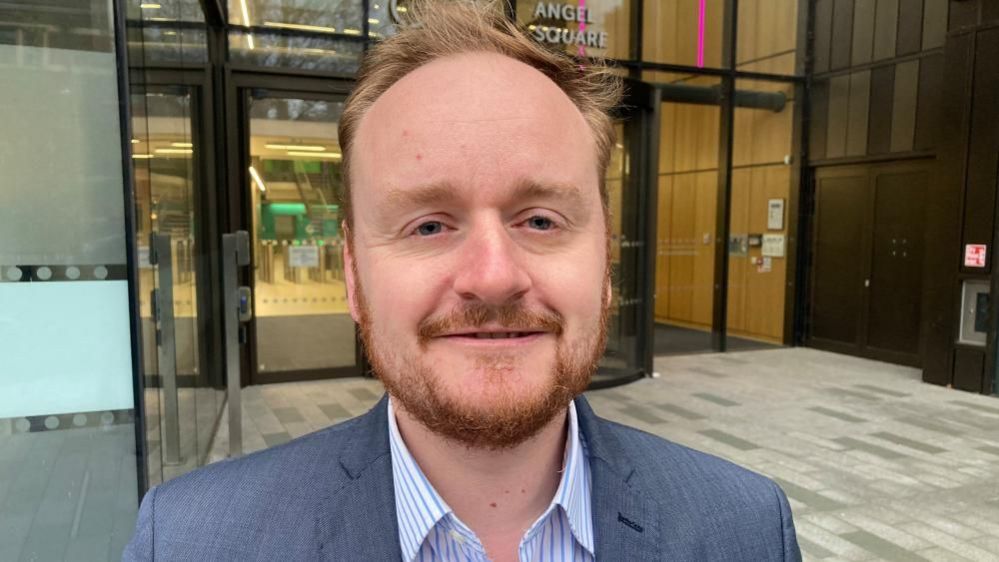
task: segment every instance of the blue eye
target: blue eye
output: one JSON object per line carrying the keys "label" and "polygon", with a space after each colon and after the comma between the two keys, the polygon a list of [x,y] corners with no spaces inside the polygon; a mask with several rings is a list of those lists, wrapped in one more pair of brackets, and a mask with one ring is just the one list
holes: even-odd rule
{"label": "blue eye", "polygon": [[531,217],[527,220],[527,224],[532,228],[538,230],[551,230],[556,226],[553,220],[543,216],[537,215]]}
{"label": "blue eye", "polygon": [[429,221],[419,225],[416,229],[416,232],[421,236],[430,236],[441,233],[444,228],[443,224],[439,221]]}

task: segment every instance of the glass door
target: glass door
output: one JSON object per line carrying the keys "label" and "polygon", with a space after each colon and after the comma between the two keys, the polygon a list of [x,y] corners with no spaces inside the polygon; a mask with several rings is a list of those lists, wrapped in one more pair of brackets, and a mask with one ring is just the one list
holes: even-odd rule
{"label": "glass door", "polygon": [[605,179],[611,222],[611,237],[610,244],[612,296],[609,316],[607,349],[590,387],[597,388],[621,384],[652,373],[651,340],[649,336],[651,287],[650,250],[650,237],[648,212],[655,176],[657,153],[654,142],[658,137],[657,93],[644,83],[628,80],[629,97],[622,106],[628,109],[618,117],[617,142],[613,150]]}
{"label": "glass door", "polygon": [[209,307],[202,215],[203,178],[202,136],[198,128],[201,87],[181,84],[163,85],[134,85],[131,98],[133,158],[137,240],[139,259],[139,299],[145,382],[145,409],[148,451],[148,483],[153,486],[206,463],[224,399],[204,349],[208,330],[202,311]]}
{"label": "glass door", "polygon": [[242,190],[251,238],[253,301],[251,384],[359,375],[355,325],[349,314],[343,269],[340,203],[341,157],[336,131],[343,107],[343,97],[256,89],[244,90],[247,159]]}

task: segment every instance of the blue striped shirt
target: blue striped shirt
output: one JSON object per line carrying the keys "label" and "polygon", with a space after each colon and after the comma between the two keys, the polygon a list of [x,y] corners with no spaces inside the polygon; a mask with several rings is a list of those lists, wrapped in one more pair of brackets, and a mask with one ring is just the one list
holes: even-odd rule
{"label": "blue striped shirt", "polygon": [[[388,407],[389,433],[399,537],[403,562],[446,561],[488,561],[484,547],[473,531],[458,518],[429,482],[411,455],[400,434],[390,399]],[[520,542],[518,553],[520,562],[556,562],[567,561],[590,562],[594,559],[594,550],[591,505],[591,477],[584,442],[580,437],[575,406],[572,402],[569,407],[569,422],[564,468],[558,488],[549,506],[527,531]]]}

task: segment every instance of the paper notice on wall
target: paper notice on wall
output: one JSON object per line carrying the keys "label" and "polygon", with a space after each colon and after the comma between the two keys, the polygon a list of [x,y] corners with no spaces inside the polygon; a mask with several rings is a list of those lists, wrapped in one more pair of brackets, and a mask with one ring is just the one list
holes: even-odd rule
{"label": "paper notice on wall", "polygon": [[288,256],[290,267],[319,267],[319,250],[318,246],[288,246]]}
{"label": "paper notice on wall", "polygon": [[982,268],[986,267],[987,244],[966,244],[965,251],[964,266],[969,267]]}
{"label": "paper notice on wall", "polygon": [[757,273],[767,273],[772,271],[772,257],[761,257],[757,262]]}
{"label": "paper notice on wall", "polygon": [[783,258],[785,255],[785,236],[782,234],[763,234],[762,247],[761,251],[763,256],[768,257],[778,257]]}
{"label": "paper notice on wall", "polygon": [[784,227],[784,219],[785,199],[768,199],[768,230],[782,230]]}

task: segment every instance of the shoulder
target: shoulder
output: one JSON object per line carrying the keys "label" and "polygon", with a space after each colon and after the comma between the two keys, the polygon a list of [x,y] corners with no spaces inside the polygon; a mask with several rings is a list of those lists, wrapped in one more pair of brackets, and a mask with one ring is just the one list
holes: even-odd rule
{"label": "shoulder", "polygon": [[305,555],[316,543],[316,520],[320,502],[349,481],[350,476],[341,464],[344,452],[359,448],[358,439],[374,440],[373,435],[379,424],[370,422],[374,412],[296,439],[284,444],[234,459],[213,463],[155,487],[146,494],[141,506],[135,533],[126,553],[129,560],[145,559],[141,552],[156,553],[156,558],[187,559],[210,557],[221,559],[265,559],[281,552]]}
{"label": "shoulder", "polygon": [[[628,487],[656,507],[658,525],[670,539],[667,550],[681,558],[696,553],[699,558],[738,560],[801,560],[790,508],[784,493],[771,479],[718,457],[695,450],[648,433],[594,416],[592,438],[600,439],[599,454],[591,457],[591,468],[613,473],[624,479]],[[594,495],[599,496],[598,479],[594,477]]]}
{"label": "shoulder", "polygon": [[661,485],[665,489],[674,489],[677,485],[696,484],[688,493],[703,501],[717,495],[720,502],[733,497],[732,492],[739,491],[737,498],[745,500],[757,499],[773,503],[776,484],[768,478],[716,456],[701,452],[643,431],[607,420],[599,419],[603,433],[612,435],[622,450],[637,466],[636,475],[642,482]]}
{"label": "shoulder", "polygon": [[175,500],[183,503],[187,495],[196,494],[200,497],[222,495],[230,496],[238,490],[239,501],[250,503],[272,496],[303,493],[316,484],[315,478],[321,475],[326,484],[335,484],[336,480],[345,477],[338,465],[338,454],[352,437],[351,432],[364,418],[356,418],[298,438],[278,446],[269,448],[240,457],[210,464],[167,482],[157,487],[158,506],[167,507]]}

